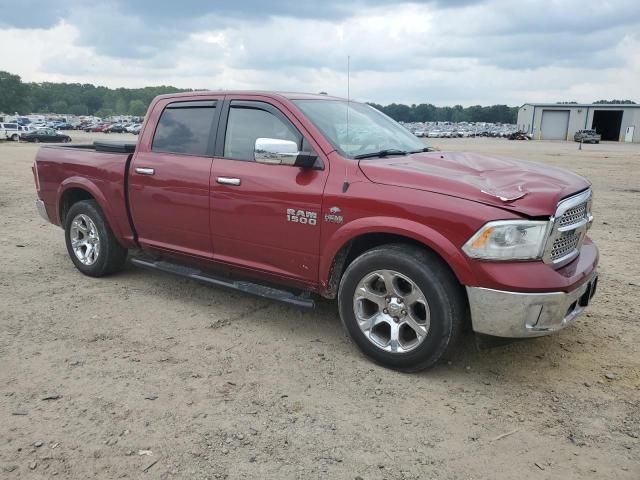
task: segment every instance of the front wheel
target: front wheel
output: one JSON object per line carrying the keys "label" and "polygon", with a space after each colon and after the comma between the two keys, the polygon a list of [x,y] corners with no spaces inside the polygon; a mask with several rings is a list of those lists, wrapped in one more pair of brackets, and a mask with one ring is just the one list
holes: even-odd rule
{"label": "front wheel", "polygon": [[65,217],[65,237],[67,249],[70,257],[76,268],[86,275],[95,277],[99,277],[113,273],[122,269],[126,260],[127,250],[119,244],[109,226],[99,205],[93,200],[83,200],[72,205]]}
{"label": "front wheel", "polygon": [[13,134],[11,137],[12,142],[13,141],[17,141],[19,140],[19,136],[17,134]]}
{"label": "front wheel", "polygon": [[363,254],[350,264],[343,275],[339,289],[338,298],[341,319],[349,335],[363,353],[372,360],[386,367],[404,371],[417,371],[430,367],[443,357],[459,336],[467,312],[466,301],[463,289],[446,264],[434,253],[411,245],[393,244],[375,248]]}

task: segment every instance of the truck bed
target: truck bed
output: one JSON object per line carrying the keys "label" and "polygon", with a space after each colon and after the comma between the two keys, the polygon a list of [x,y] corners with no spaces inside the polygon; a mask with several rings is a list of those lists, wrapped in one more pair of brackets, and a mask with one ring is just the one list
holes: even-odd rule
{"label": "truck bed", "polygon": [[82,191],[89,192],[102,208],[116,237],[126,246],[135,245],[134,232],[129,218],[127,206],[127,186],[128,170],[136,143],[112,141],[84,145],[42,146],[37,153],[35,165],[39,195],[44,202],[47,213],[53,224],[64,226],[64,208],[67,201],[66,196],[83,195]]}

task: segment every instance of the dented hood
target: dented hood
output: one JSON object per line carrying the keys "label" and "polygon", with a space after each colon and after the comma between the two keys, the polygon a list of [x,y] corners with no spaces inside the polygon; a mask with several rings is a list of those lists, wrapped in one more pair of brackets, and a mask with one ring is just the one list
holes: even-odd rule
{"label": "dented hood", "polygon": [[590,184],[586,179],[569,171],[547,165],[532,162],[461,152],[430,152],[393,157],[361,160],[359,164],[365,176],[373,182],[383,184],[429,191],[449,195],[503,208],[532,217],[549,216],[554,213],[558,202],[562,199],[587,188]]}

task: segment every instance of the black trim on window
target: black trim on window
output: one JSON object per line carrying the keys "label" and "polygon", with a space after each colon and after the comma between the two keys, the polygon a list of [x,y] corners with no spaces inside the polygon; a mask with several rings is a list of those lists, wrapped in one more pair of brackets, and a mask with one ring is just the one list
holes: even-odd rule
{"label": "black trim on window", "polygon": [[211,100],[209,101],[194,101],[174,102],[169,104],[164,108],[167,109],[190,108],[199,108],[216,107],[218,102],[217,100]]}
{"label": "black trim on window", "polygon": [[[153,136],[151,140],[150,152],[185,156],[210,157],[214,156],[214,151],[220,119],[222,107],[224,104],[223,100],[213,99],[215,100],[185,101],[178,101],[167,104],[163,109],[156,123]],[[188,109],[204,108],[213,109],[213,114],[212,123],[208,138],[206,151],[203,155],[197,154],[156,150],[153,147],[154,140],[163,115],[166,110],[181,109]]]}
{"label": "black trim on window", "polygon": [[217,157],[223,158],[224,147],[224,143],[230,101],[226,99],[221,103],[223,104],[217,109],[220,110],[219,117],[216,134],[215,136],[216,138],[214,150],[214,156]]}
{"label": "black trim on window", "polygon": [[215,156],[229,160],[244,161],[252,161],[250,160],[233,158],[224,156],[224,149],[226,138],[226,133],[230,108],[239,108],[264,111],[273,115],[284,123],[297,138],[298,149],[301,149],[304,137],[291,121],[278,109],[274,106],[265,102],[255,100],[228,100],[224,102],[223,111],[221,117],[217,136],[221,141],[216,143]]}

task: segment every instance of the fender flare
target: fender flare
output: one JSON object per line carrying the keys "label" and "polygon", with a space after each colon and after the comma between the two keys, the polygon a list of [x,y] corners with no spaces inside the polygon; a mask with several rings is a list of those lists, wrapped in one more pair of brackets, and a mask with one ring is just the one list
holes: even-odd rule
{"label": "fender flare", "polygon": [[450,240],[434,229],[426,225],[414,221],[382,216],[378,217],[368,217],[355,220],[341,227],[326,242],[324,252],[320,257],[319,274],[321,288],[325,290],[330,288],[332,270],[336,257],[343,247],[351,241],[364,234],[380,233],[393,234],[409,238],[424,245],[438,254],[451,269],[460,283],[464,285],[473,284],[475,277],[467,259],[463,254]]}
{"label": "fender flare", "polygon": [[73,176],[67,178],[60,184],[56,193],[56,216],[61,227],[64,228],[60,214],[61,208],[61,204],[64,193],[70,189],[75,188],[81,189],[87,191],[96,201],[105,215],[108,223],[116,238],[123,238],[120,227],[116,221],[109,203],[100,189],[90,180],[84,177],[77,176]]}

